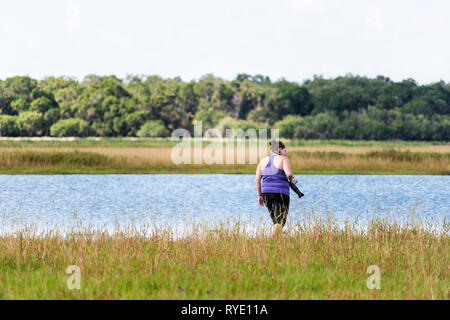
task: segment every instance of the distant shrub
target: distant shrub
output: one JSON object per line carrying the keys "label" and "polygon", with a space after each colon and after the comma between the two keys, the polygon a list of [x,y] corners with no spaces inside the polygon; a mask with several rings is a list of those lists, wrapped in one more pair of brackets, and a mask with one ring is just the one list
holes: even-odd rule
{"label": "distant shrub", "polygon": [[83,120],[78,118],[71,118],[67,119],[60,120],[51,126],[50,131],[50,136],[61,137],[68,137],[72,136],[81,137],[85,137],[95,135],[95,131]]}
{"label": "distant shrub", "polygon": [[164,125],[163,121],[157,120],[150,120],[146,122],[145,122],[140,129],[136,133],[138,137],[165,137],[169,136],[169,132]]}
{"label": "distant shrub", "polygon": [[19,130],[17,126],[17,116],[5,115],[0,115],[0,136],[18,136],[19,134]]}
{"label": "distant shrub", "polygon": [[222,119],[228,116],[228,113],[224,111],[220,110],[216,110],[212,108],[197,111],[194,117],[195,122],[196,121],[202,121],[202,127],[203,131],[207,130],[208,129],[216,127],[220,122]]}
{"label": "distant shrub", "polygon": [[42,114],[37,112],[27,111],[23,111],[25,112],[20,112],[17,118],[16,122],[21,136],[38,136],[42,135],[43,131],[43,123]]}
{"label": "distant shrub", "polygon": [[17,98],[11,102],[11,109],[13,110],[14,114],[17,114],[24,111],[28,111],[30,106],[29,102],[22,98]]}
{"label": "distant shrub", "polygon": [[39,97],[31,103],[30,110],[31,111],[33,111],[38,112],[43,114],[53,107],[53,104],[51,100],[46,97]]}
{"label": "distant shrub", "polygon": [[237,120],[231,117],[224,117],[220,122],[216,128],[221,132],[224,137],[226,136],[228,130],[233,130],[242,129],[244,132],[244,134],[250,134],[250,130],[255,130],[255,133],[258,134],[258,130],[262,129],[266,129],[270,130],[270,126],[268,124],[260,123],[255,122],[251,120]]}
{"label": "distant shrub", "polygon": [[289,115],[285,117],[284,116],[283,120],[278,121],[274,124],[274,128],[279,130],[279,133],[280,137],[293,139],[291,138],[297,138],[297,134],[300,130],[299,129],[307,126],[307,123],[306,123],[304,118],[300,116]]}

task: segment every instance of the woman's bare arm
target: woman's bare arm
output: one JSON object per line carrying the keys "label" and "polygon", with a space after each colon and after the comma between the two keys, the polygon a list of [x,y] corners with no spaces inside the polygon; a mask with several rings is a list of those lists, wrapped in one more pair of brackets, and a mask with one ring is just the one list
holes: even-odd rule
{"label": "woman's bare arm", "polygon": [[255,180],[257,193],[259,197],[261,194],[261,186],[260,182],[262,177],[262,172],[260,168],[260,164],[258,164],[256,171]]}
{"label": "woman's bare arm", "polygon": [[284,156],[283,159],[283,169],[285,173],[285,174],[288,178],[291,183],[295,184],[298,182],[294,179],[293,174],[293,173],[291,169],[290,162],[288,158]]}

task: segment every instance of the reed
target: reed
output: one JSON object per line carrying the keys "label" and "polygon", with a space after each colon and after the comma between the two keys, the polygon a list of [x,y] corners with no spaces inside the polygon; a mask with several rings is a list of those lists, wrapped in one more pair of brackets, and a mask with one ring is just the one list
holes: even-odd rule
{"label": "reed", "polygon": [[[37,173],[41,174],[50,173],[241,173],[254,174],[257,163],[250,163],[249,149],[246,147],[245,164],[195,164],[192,151],[191,164],[175,165],[171,159],[171,148],[104,148],[98,147],[74,149],[60,147],[49,149],[21,149],[11,148],[0,150],[0,173],[14,174],[27,173]],[[445,175],[450,174],[450,153],[401,151],[393,148],[384,148],[380,150],[361,153],[354,153],[330,151],[290,151],[288,154],[294,173],[299,174],[319,174],[323,173],[352,174],[434,174]],[[235,148],[235,163],[237,163],[237,152]],[[224,152],[224,163],[226,158],[226,152]]]}
{"label": "reed", "polygon": [[[252,234],[245,231],[250,227],[241,222],[220,222],[211,228],[195,223],[181,236],[176,236],[170,227],[137,227],[132,225],[112,231],[95,230],[90,228],[76,229],[64,234],[57,230],[38,232],[32,225],[0,235],[0,298],[5,299],[444,299],[448,299],[449,243],[447,222],[437,227],[412,217],[405,223],[399,224],[382,220],[372,220],[364,227],[348,222],[340,226],[330,217],[326,219],[311,219],[288,226],[283,236],[271,239],[263,227],[257,226]],[[68,290],[66,268],[70,265],[77,265],[81,271],[81,290]],[[367,267],[377,265],[381,270],[380,289],[367,289]]]}

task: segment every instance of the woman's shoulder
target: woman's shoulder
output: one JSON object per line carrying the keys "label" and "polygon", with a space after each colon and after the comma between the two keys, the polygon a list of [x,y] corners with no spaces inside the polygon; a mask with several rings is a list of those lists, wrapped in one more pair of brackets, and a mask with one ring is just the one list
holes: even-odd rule
{"label": "woman's shoulder", "polygon": [[281,170],[283,169],[283,167],[284,159],[287,157],[280,155],[276,155],[273,159],[273,163],[275,167]]}
{"label": "woman's shoulder", "polygon": [[262,158],[259,163],[262,167],[264,167],[268,164],[269,160],[269,156],[265,156],[267,157]]}

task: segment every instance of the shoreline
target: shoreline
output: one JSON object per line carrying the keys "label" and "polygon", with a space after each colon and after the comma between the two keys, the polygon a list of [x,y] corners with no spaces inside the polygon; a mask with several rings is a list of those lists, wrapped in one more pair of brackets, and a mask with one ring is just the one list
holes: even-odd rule
{"label": "shoreline", "polygon": [[[12,176],[17,175],[191,175],[233,175],[254,175],[254,173],[244,172],[181,172],[171,171],[163,172],[159,171],[151,172],[146,171],[142,172],[137,171],[135,172],[98,171],[92,172],[69,172],[62,170],[49,172],[41,171],[31,172],[27,171],[9,172],[0,170],[0,175],[8,175]],[[450,174],[433,173],[411,172],[344,172],[332,171],[324,173],[325,172],[316,172],[312,171],[305,173],[293,173],[297,176],[308,175],[379,175],[386,176],[386,175],[399,176],[449,176]]]}

